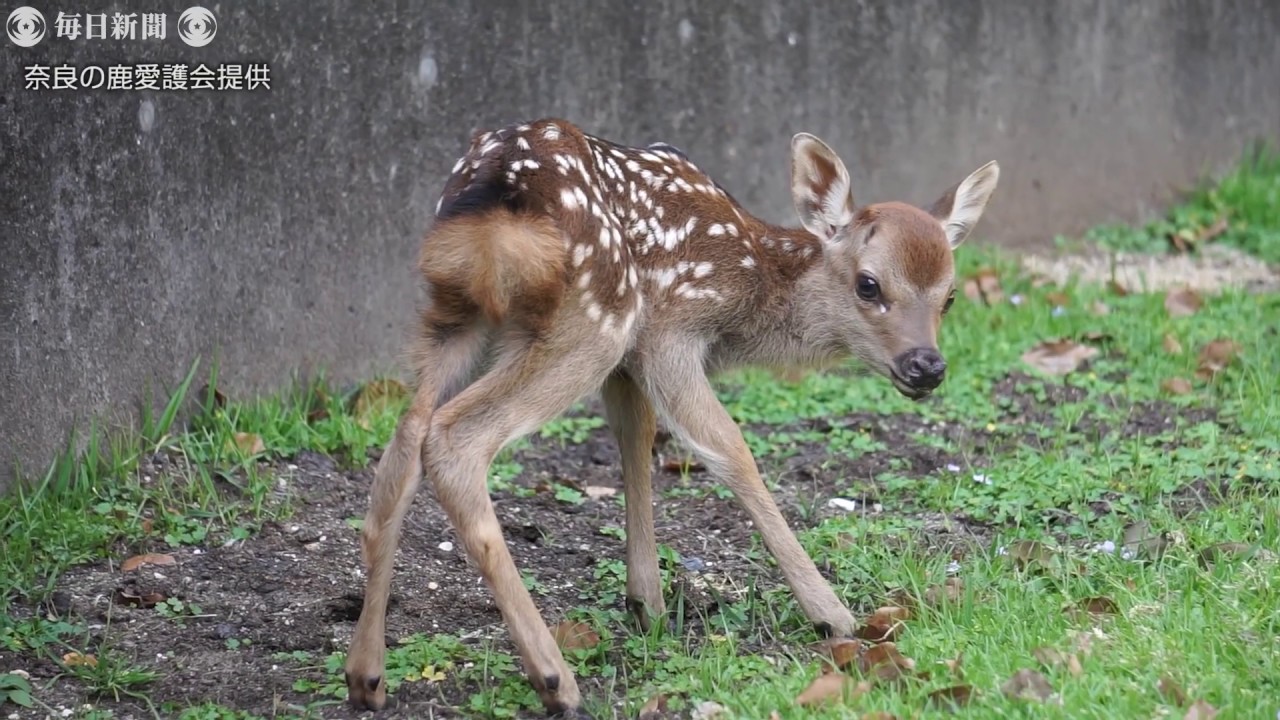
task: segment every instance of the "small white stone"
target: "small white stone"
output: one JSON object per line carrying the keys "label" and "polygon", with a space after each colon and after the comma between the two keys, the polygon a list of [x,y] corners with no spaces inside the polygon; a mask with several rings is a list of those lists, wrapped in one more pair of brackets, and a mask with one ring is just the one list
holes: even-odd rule
{"label": "small white stone", "polygon": [[855,512],[858,508],[858,504],[856,501],[844,498],[840,498],[832,498],[827,502],[828,506],[837,509],[847,512]]}
{"label": "small white stone", "polygon": [[439,586],[437,582],[433,581],[427,582],[427,588],[430,590],[438,590]]}

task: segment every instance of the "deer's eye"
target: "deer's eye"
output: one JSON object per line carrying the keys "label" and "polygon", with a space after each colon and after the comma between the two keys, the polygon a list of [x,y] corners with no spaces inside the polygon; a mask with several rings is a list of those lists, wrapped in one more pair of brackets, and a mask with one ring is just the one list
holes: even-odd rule
{"label": "deer's eye", "polygon": [[944,304],[942,312],[945,314],[951,309],[953,304],[955,300],[955,294],[953,290],[952,292],[947,298]]}
{"label": "deer's eye", "polygon": [[856,281],[856,292],[859,298],[865,301],[872,301],[877,300],[880,296],[880,286],[874,277],[866,274],[860,274]]}

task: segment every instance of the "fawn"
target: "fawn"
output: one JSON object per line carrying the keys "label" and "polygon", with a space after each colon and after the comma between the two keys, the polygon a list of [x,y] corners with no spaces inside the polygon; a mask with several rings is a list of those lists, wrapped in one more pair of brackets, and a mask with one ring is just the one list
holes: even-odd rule
{"label": "fawn", "polygon": [[384,707],[385,616],[399,529],[425,471],[466,552],[492,593],[528,676],[549,713],[584,717],[577,683],[514,565],[487,491],[487,468],[500,449],[559,415],[584,395],[599,389],[620,451],[626,526],[626,603],[643,629],[665,613],[652,520],[651,456],[658,418],[700,460],[714,479],[728,485],[760,533],[804,613],[824,635],[849,635],[856,629],[853,617],[800,545],[763,483],[740,430],[714,394],[708,375],[731,366],[811,367],[852,356],[911,398],[924,398],[943,381],[946,364],[937,347],[938,326],[954,299],[953,251],[972,232],[998,182],[998,165],[991,161],[948,190],[928,211],[896,201],[856,207],[843,161],[822,140],[802,132],[791,141],[792,196],[803,229],[782,228],[753,217],[680,151],[663,143],[635,149],[592,136],[564,120],[552,118],[474,135],[447,180],[418,260],[429,298],[413,348],[417,389],[376,469],[361,542],[368,583],[345,668],[350,702],[359,709]]}

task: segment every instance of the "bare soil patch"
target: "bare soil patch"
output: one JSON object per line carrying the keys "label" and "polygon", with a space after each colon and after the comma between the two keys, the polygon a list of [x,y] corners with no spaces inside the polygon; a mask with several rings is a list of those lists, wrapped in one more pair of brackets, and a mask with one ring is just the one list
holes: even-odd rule
{"label": "bare soil patch", "polygon": [[[359,610],[363,583],[357,533],[348,519],[363,517],[374,466],[346,471],[328,457],[308,452],[266,466],[295,497],[295,516],[240,542],[174,550],[164,546],[121,548],[115,562],[80,567],[62,577],[53,607],[89,624],[93,648],[103,641],[160,676],[146,691],[157,705],[211,702],[269,717],[286,703],[304,705],[318,698],[292,689],[297,677],[325,678],[320,659],[346,646]],[[931,432],[968,447],[990,442],[983,429],[931,424],[918,415],[864,415],[804,422],[785,429],[824,432],[835,424],[861,426],[891,449],[849,457],[834,456],[820,443],[807,444],[785,459],[763,458],[762,467],[779,488],[775,496],[795,529],[809,526],[836,512],[825,504],[833,496],[847,497],[876,512],[903,512],[881,505],[874,479],[898,458],[898,471],[922,477],[960,458],[910,440],[916,433]],[[388,626],[389,643],[414,633],[447,633],[512,652],[497,609],[467,559],[429,487],[424,486],[408,518],[398,555]],[[536,596],[548,622],[558,622],[566,611],[584,604],[580,593],[595,582],[592,572],[601,558],[622,559],[623,541],[600,530],[623,525],[623,511],[611,497],[566,505],[548,491],[522,496],[500,491],[493,499],[518,565],[538,579],[544,593]],[[753,530],[734,501],[716,495],[667,497],[681,479],[658,462],[655,477],[657,537],[690,559],[682,585],[691,642],[704,633],[700,619],[715,611],[717,599],[699,588],[718,577],[752,580],[762,588],[782,584],[777,572],[747,557]],[[607,429],[596,429],[582,444],[568,445],[537,438],[517,456],[525,471],[515,482],[531,488],[543,481],[570,480],[580,486],[621,487],[616,446]],[[64,709],[88,703],[113,710],[117,718],[152,717],[145,704],[130,698],[86,698],[82,684],[58,676],[59,667],[43,657],[0,652],[0,668],[27,670],[42,701]],[[381,718],[461,716],[473,687],[406,682]],[[1164,432],[1179,413],[1200,413],[1194,419],[1208,419],[1204,412],[1154,404],[1135,406],[1117,430],[1131,435]],[[1032,402],[1016,390],[1018,377],[997,385],[996,395],[1013,398],[1009,413],[1023,413],[1029,423],[1053,424],[1052,405],[1076,399],[1069,390],[1053,390],[1047,401]],[[966,518],[937,516],[924,537],[937,548],[982,541],[986,529]],[[154,592],[200,605],[201,615],[178,622],[151,609],[125,607],[116,602],[122,592],[138,596]],[[172,553],[175,566],[146,566],[124,574],[116,564],[127,556],[148,551]],[[276,657],[277,652],[307,652],[318,660],[309,670]],[[357,717],[343,704],[318,710],[326,718]],[[585,680],[583,692],[600,698],[619,691]],[[680,450],[668,441],[658,449],[661,456]],[[166,460],[158,456],[149,471],[162,473]],[[22,712],[18,717],[43,717],[43,712]],[[710,482],[695,469],[694,481]],[[867,598],[883,589],[867,588]],[[762,433],[781,428],[755,427]]]}

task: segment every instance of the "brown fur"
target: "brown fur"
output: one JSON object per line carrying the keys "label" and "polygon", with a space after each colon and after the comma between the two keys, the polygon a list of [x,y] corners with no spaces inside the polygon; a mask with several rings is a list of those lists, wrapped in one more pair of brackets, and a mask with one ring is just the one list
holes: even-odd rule
{"label": "brown fur", "polygon": [[[500,448],[560,414],[582,395],[599,389],[619,448],[627,514],[627,604],[643,629],[665,614],[653,523],[650,458],[658,419],[704,462],[713,480],[728,485],[763,539],[806,616],[824,633],[846,635],[855,631],[854,619],[792,533],[762,479],[741,432],[717,398],[708,373],[733,365],[818,366],[854,357],[889,377],[896,357],[907,349],[935,348],[943,306],[954,281],[950,250],[964,239],[995,185],[996,166],[986,166],[952,189],[947,206],[966,209],[935,216],[902,203],[882,203],[856,212],[846,169],[834,152],[814,136],[798,135],[792,142],[792,195],[804,229],[783,228],[753,217],[681,153],[657,148],[627,148],[590,136],[564,120],[548,119],[475,134],[447,180],[418,262],[429,295],[414,353],[416,394],[377,467],[361,539],[369,580],[345,667],[351,704],[376,710],[385,704],[385,616],[400,526],[423,474],[429,477],[464,547],[495,599],[531,683],[550,712],[576,712],[582,702],[573,676],[511,558],[486,488],[487,469]],[[874,273],[883,292],[870,300],[857,294],[859,276]]]}
{"label": "brown fur", "polygon": [[490,323],[498,326],[505,320],[513,305],[521,306],[535,316],[543,316],[555,308],[547,306],[547,300],[562,297],[564,289],[565,253],[560,231],[549,218],[531,215],[522,217],[505,210],[493,209],[479,215],[466,215],[442,221],[431,231],[423,244],[419,264],[420,272],[433,292],[444,296],[453,295],[471,302]]}
{"label": "brown fur", "polygon": [[942,228],[937,219],[920,209],[902,202],[886,202],[870,206],[860,213],[860,221],[876,225],[878,234],[877,240],[894,248],[896,256],[891,265],[902,270],[902,279],[918,291],[927,291],[940,285],[948,285],[954,266],[952,252]]}

